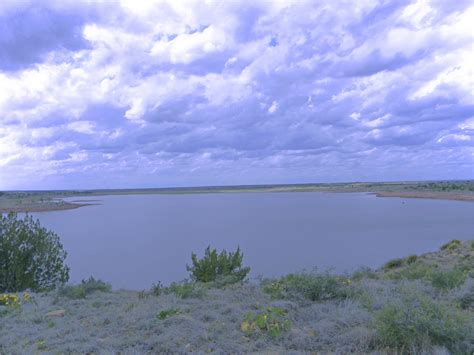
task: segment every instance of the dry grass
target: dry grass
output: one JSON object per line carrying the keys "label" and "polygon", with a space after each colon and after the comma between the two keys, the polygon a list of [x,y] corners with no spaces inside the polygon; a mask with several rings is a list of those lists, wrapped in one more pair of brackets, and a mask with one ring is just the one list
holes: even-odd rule
{"label": "dry grass", "polygon": [[[474,309],[473,301],[474,280],[471,274],[473,251],[469,243],[463,243],[456,251],[446,250],[419,256],[415,261],[390,270],[360,271],[352,277],[334,277],[326,274],[297,276],[268,281],[262,284],[251,283],[231,285],[223,288],[206,288],[205,293],[188,293],[180,289],[175,292],[132,291],[92,292],[85,297],[77,299],[58,296],[57,292],[32,294],[33,301],[0,313],[0,353],[16,354],[31,353],[204,353],[208,352],[227,353],[269,352],[286,353],[330,352],[343,353],[386,353],[390,351],[429,353],[473,353]],[[444,283],[450,276],[449,272],[460,265],[461,260],[466,267],[465,281],[456,281],[451,289],[437,289],[423,270],[442,270]],[[63,309],[67,312],[64,317],[47,317],[47,312]],[[269,309],[278,311],[271,320],[264,318]],[[252,330],[242,329],[243,321],[247,321]],[[189,297],[181,297],[181,291]]]}

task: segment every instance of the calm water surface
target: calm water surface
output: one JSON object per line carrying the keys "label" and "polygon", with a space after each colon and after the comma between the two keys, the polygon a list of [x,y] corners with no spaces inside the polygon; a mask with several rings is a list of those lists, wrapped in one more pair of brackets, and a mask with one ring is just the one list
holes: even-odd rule
{"label": "calm water surface", "polygon": [[452,239],[474,239],[474,203],[453,201],[387,198],[379,198],[366,194],[280,193],[235,193],[230,194],[162,195],[139,195],[94,197],[102,204],[65,211],[36,213],[42,224],[58,233],[69,255],[67,261],[71,269],[71,281],[76,282],[91,275],[110,282],[116,288],[143,289],[160,280],[165,284],[186,278],[188,274],[185,269],[192,251],[202,252],[208,244],[220,249],[235,249],[239,244],[243,251],[245,263],[252,267],[252,275],[274,276],[304,269],[332,269],[336,271],[346,271],[362,265],[377,267],[391,258],[435,250],[443,243]]}

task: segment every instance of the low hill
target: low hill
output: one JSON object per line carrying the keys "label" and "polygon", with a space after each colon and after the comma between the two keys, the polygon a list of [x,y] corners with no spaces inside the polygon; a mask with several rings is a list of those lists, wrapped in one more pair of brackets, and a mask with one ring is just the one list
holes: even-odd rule
{"label": "low hill", "polygon": [[227,285],[223,284],[178,283],[165,287],[157,284],[150,291],[111,291],[107,284],[91,278],[76,286],[67,286],[56,291],[47,293],[10,295],[10,304],[0,306],[0,354],[43,353],[243,353],[254,352],[299,353],[320,352],[351,353],[384,353],[395,351],[406,353],[448,353],[469,354],[474,351],[474,241],[468,242],[452,241],[436,252],[389,261],[383,268],[376,270],[362,269],[350,275],[333,275],[325,273],[304,273],[288,275],[278,279]]}

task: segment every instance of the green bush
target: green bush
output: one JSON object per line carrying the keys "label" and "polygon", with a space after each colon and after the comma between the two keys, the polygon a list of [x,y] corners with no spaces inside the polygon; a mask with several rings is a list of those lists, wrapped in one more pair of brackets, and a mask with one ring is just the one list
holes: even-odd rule
{"label": "green bush", "polygon": [[263,285],[263,291],[269,294],[274,298],[293,298],[301,296],[312,301],[320,301],[332,299],[345,299],[354,295],[354,290],[351,286],[352,281],[344,277],[331,275],[327,273],[319,274],[300,273],[298,274],[291,274],[283,277],[277,280]]}
{"label": "green bush", "polygon": [[243,255],[238,247],[236,252],[226,252],[225,250],[218,254],[216,249],[212,249],[208,246],[202,259],[198,259],[195,253],[192,253],[192,266],[186,266],[187,270],[191,273],[191,277],[194,281],[205,282],[214,282],[220,278],[229,277],[235,282],[242,281],[250,271],[250,268],[242,266]]}
{"label": "green bush", "polygon": [[390,269],[401,267],[404,263],[404,259],[396,258],[398,259],[393,259],[388,261],[383,267],[383,268],[387,270]]}
{"label": "green bush", "polygon": [[63,297],[66,297],[72,299],[81,299],[92,293],[97,291],[104,292],[110,292],[112,288],[110,284],[106,283],[91,276],[89,279],[82,280],[80,284],[76,285],[69,285],[61,287],[58,291],[58,294]]}
{"label": "green bush", "polygon": [[388,304],[376,313],[375,320],[376,331],[383,346],[387,346],[403,353],[416,353],[422,350],[428,350],[432,345],[444,346],[453,352],[463,353],[467,350],[464,343],[471,334],[472,328],[468,316],[449,304],[441,303],[435,301],[422,294],[412,290],[401,294],[400,298]]}
{"label": "green bush", "polygon": [[437,265],[432,264],[430,265],[426,264],[416,261],[404,267],[388,271],[385,273],[385,277],[391,279],[406,279],[410,280],[421,279],[427,279],[432,272],[437,268]]}
{"label": "green bush", "polygon": [[257,313],[250,312],[246,314],[241,324],[241,329],[245,334],[249,335],[255,332],[261,332],[275,338],[279,337],[282,333],[291,329],[291,321],[286,318],[286,312],[284,309],[276,307],[268,307],[265,311]]}
{"label": "green bush", "polygon": [[162,293],[164,288],[160,281],[156,282],[158,283],[152,285],[151,290],[154,296],[160,296]]}
{"label": "green bush", "polygon": [[416,262],[418,259],[417,255],[411,255],[405,258],[398,258],[390,260],[383,266],[383,270],[388,271],[394,269],[401,268],[401,267],[406,265],[410,265]]}
{"label": "green bush", "polygon": [[64,297],[71,299],[82,299],[86,297],[86,292],[84,288],[79,285],[66,285],[68,286],[63,286],[59,288],[58,293],[59,296]]}
{"label": "green bush", "polygon": [[110,292],[112,288],[111,285],[101,280],[93,278],[92,276],[88,278],[90,279],[83,280],[81,281],[81,285],[85,290],[86,294],[88,294],[92,293],[96,291],[105,292]]}
{"label": "green bush", "polygon": [[458,268],[446,271],[437,270],[437,265],[433,264],[429,265],[416,261],[402,268],[388,271],[384,274],[386,278],[398,280],[403,279],[413,280],[418,279],[422,279],[432,284],[433,287],[442,290],[449,290],[458,287],[464,283],[469,272],[464,269]]}
{"label": "green bush", "polygon": [[441,246],[440,250],[454,250],[460,247],[461,245],[461,241],[459,240],[453,240]]}
{"label": "green bush", "polygon": [[286,295],[284,282],[281,280],[272,281],[268,280],[265,280],[262,285],[262,291],[270,295],[273,299],[280,299],[285,298],[285,293]]}
{"label": "green bush", "polygon": [[179,309],[175,308],[171,308],[159,312],[156,319],[163,320],[173,316],[180,314],[181,312]]}
{"label": "green bush", "polygon": [[442,290],[450,290],[456,288],[460,286],[465,282],[468,274],[458,269],[454,269],[449,271],[435,271],[430,274],[430,280],[432,285],[436,288]]}
{"label": "green bush", "polygon": [[164,291],[167,293],[171,293],[182,299],[193,298],[200,298],[204,297],[206,293],[206,289],[201,285],[197,283],[185,282],[180,283],[173,283]]}
{"label": "green bush", "polygon": [[22,219],[18,218],[16,214],[11,213],[6,216],[0,216],[0,292],[15,292],[27,289],[38,291],[52,289],[57,285],[66,283],[69,278],[69,268],[64,264],[67,254],[64,250],[58,236],[53,232],[41,227],[38,220],[34,221],[32,217],[27,215]]}

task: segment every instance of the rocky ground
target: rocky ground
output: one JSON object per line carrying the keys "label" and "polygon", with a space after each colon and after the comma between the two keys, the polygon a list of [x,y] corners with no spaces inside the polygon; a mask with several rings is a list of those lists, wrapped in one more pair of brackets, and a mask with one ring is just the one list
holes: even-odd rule
{"label": "rocky ground", "polygon": [[16,306],[0,306],[0,354],[48,353],[56,354],[75,353],[244,353],[255,352],[278,353],[389,353],[396,350],[406,353],[471,354],[474,350],[474,242],[453,242],[437,252],[390,261],[380,270],[363,269],[351,275],[303,274],[289,276],[274,280],[222,286],[199,284],[179,284],[166,288],[158,286],[146,291],[110,291],[102,283],[95,281],[46,293],[16,294],[18,301]]}

